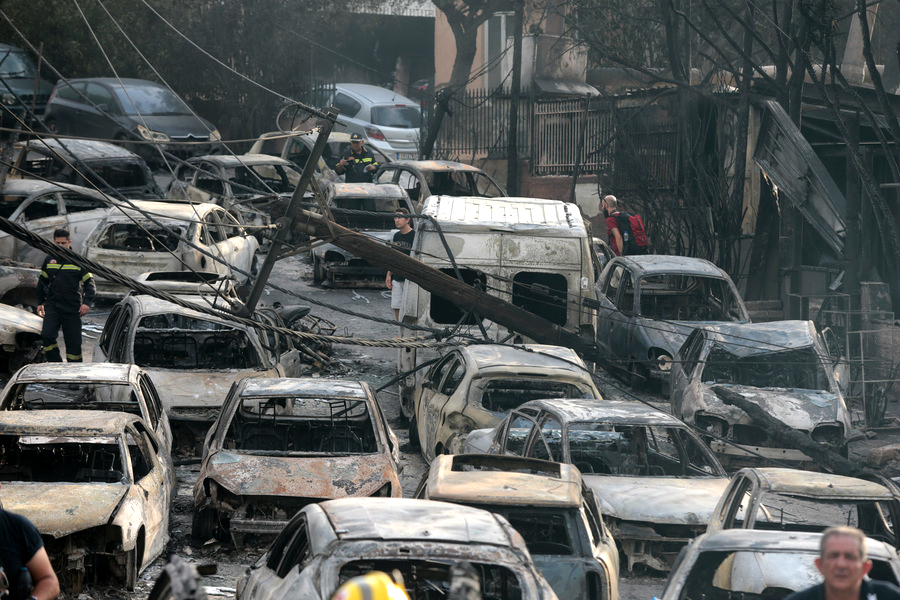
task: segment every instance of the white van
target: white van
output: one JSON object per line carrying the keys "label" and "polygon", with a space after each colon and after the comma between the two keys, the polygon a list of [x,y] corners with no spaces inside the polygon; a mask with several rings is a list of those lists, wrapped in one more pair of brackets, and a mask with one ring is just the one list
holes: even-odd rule
{"label": "white van", "polygon": [[[575,204],[546,199],[431,196],[425,202],[422,213],[433,217],[437,223],[424,219],[415,219],[416,234],[411,256],[455,278],[455,271],[447,252],[448,247],[464,281],[542,317],[568,330],[592,339],[594,331],[594,313],[583,306],[584,300],[592,297],[595,273],[589,234],[579,208]],[[400,321],[405,325],[453,330],[464,335],[482,337],[482,326],[492,342],[532,342],[485,319],[480,320],[448,301],[423,289],[413,281],[407,281]],[[437,355],[433,352],[406,348],[399,351],[398,370],[403,374]],[[400,380],[403,415],[412,416],[410,397],[416,384],[417,373]],[[424,332],[402,327],[402,337],[425,336]]]}

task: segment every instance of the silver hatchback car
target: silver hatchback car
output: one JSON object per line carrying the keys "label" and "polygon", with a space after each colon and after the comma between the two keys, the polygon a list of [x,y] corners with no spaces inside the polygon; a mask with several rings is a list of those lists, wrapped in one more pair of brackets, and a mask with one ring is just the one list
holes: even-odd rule
{"label": "silver hatchback car", "polygon": [[335,85],[335,92],[329,103],[340,110],[335,130],[350,133],[358,133],[367,140],[367,144],[379,150],[393,160],[418,158],[418,142],[422,117],[420,108],[417,102],[385,88],[370,85],[345,83]]}

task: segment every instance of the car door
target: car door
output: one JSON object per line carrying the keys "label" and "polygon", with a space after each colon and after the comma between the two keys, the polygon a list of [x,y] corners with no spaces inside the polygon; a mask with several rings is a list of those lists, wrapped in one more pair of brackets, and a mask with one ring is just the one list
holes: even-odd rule
{"label": "car door", "polygon": [[163,550],[167,540],[170,502],[173,484],[171,461],[160,455],[160,448],[156,440],[152,440],[149,432],[138,422],[130,424],[126,432],[126,443],[135,484],[139,489],[143,498],[140,511],[145,530],[145,545],[143,557],[139,557],[141,564],[149,558],[157,555]]}
{"label": "car door", "polygon": [[[61,206],[61,201],[57,193],[53,192],[29,198],[11,215],[11,220],[43,238],[52,240],[54,231],[59,228],[66,228],[66,219]],[[46,255],[43,251],[32,247],[22,240],[16,239],[13,244],[13,258],[20,261],[41,266]]]}
{"label": "car door", "polygon": [[73,123],[73,133],[80,136],[104,139],[112,139],[124,133],[111,117],[121,114],[117,102],[111,90],[104,85],[96,82],[89,82],[84,90],[88,101],[79,106],[77,112],[77,123]]}
{"label": "car door", "polygon": [[630,270],[626,267],[622,271],[615,308],[609,315],[608,323],[609,357],[614,367],[629,369],[632,357],[632,343],[637,315],[635,308],[635,298],[634,279]]}
{"label": "car door", "polygon": [[620,284],[625,268],[621,263],[614,263],[602,272],[597,288],[598,301],[597,316],[597,329],[596,340],[603,358],[612,356],[610,336],[613,324],[613,313],[615,312]]}
{"label": "car door", "polygon": [[155,386],[152,381],[146,373],[142,372],[138,376],[138,386],[149,415],[149,422],[151,427],[166,448],[171,451],[173,441],[173,437],[169,420]]}
{"label": "car door", "polygon": [[238,219],[226,210],[221,208],[215,210],[214,213],[221,224],[225,239],[223,251],[229,258],[229,264],[236,269],[234,275],[240,282],[248,279],[250,273],[255,270],[255,256],[259,246],[258,241],[252,236],[248,235]]}
{"label": "car door", "polygon": [[191,258],[187,265],[194,269],[206,272],[215,272],[228,276],[232,276],[231,264],[231,257],[228,251],[227,239],[220,223],[214,212],[210,211],[206,213],[199,222],[190,228],[196,236],[195,245],[206,253],[201,252],[193,248],[187,248],[186,252]]}
{"label": "car door", "polygon": [[448,399],[447,391],[451,389],[455,391],[465,372],[464,362],[459,352],[451,352],[437,363],[419,385],[414,398],[416,414],[415,419],[418,427],[419,437],[423,455],[428,461],[433,458],[438,429],[442,424],[442,411]]}

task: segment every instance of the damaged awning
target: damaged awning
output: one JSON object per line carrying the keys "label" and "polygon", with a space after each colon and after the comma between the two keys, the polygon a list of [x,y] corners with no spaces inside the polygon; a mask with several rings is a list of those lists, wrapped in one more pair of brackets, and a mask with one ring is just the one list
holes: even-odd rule
{"label": "damaged awning", "polygon": [[774,100],[766,100],[754,155],[754,159],[766,176],[777,186],[779,195],[788,198],[838,256],[843,255],[846,206],[845,198],[808,142],[778,102]]}

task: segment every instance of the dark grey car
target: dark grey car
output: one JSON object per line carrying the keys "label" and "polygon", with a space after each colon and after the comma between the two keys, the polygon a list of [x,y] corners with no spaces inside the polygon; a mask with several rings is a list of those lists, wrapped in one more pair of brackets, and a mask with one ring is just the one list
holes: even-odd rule
{"label": "dark grey car", "polygon": [[0,44],[0,100],[4,106],[0,113],[0,123],[5,127],[12,127],[18,122],[16,117],[23,119],[26,115],[25,106],[39,116],[43,114],[52,89],[52,84],[40,78],[37,66],[29,54],[20,48],[6,44]]}
{"label": "dark grey car", "polygon": [[154,146],[180,157],[209,154],[218,149],[220,134],[213,124],[197,115],[169,88],[154,82],[139,79],[85,78],[58,82],[48,102],[44,120],[49,131],[67,135],[132,142],[130,148],[150,162],[161,161],[160,153]]}
{"label": "dark grey car", "polygon": [[749,316],[737,290],[727,273],[712,263],[703,259],[677,256],[646,255],[617,257],[606,265],[595,287],[599,303],[596,339],[602,360],[611,371],[628,374],[634,387],[651,380],[660,381],[667,396],[668,379],[673,357],[691,332],[699,326],[727,322],[748,323]]}

